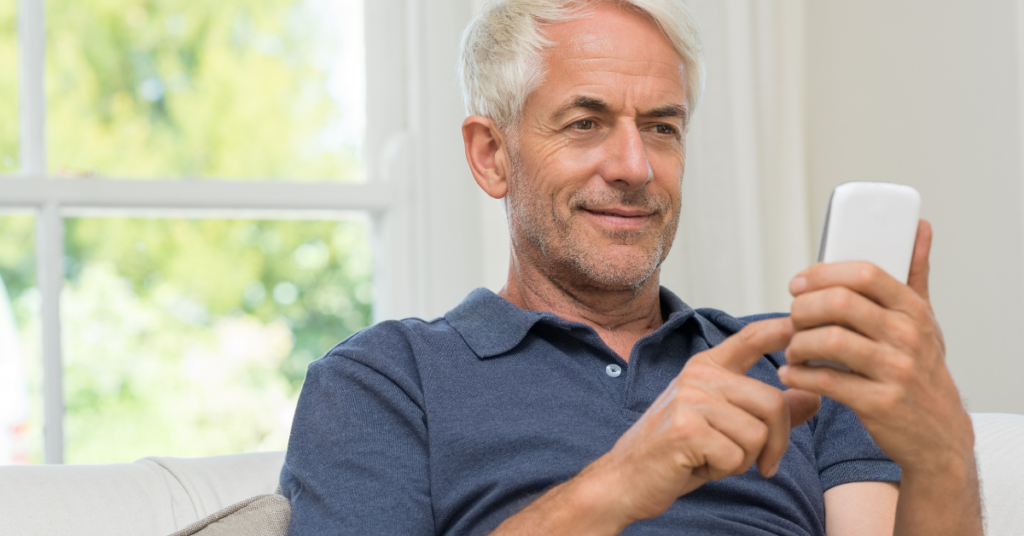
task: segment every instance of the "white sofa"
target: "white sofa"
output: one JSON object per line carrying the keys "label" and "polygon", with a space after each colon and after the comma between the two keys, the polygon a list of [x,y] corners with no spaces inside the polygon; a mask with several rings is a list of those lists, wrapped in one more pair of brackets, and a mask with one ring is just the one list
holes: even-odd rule
{"label": "white sofa", "polygon": [[[219,510],[253,496],[275,493],[284,452],[242,454],[191,459],[149,457],[129,464],[0,467],[0,535],[150,536],[167,536]],[[989,536],[1024,536],[1024,416],[1001,414],[973,414]]]}

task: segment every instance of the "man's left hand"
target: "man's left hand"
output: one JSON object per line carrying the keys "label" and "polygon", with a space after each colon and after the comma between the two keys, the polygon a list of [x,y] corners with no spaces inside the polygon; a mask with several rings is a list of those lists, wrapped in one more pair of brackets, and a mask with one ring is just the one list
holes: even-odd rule
{"label": "man's left hand", "polygon": [[[920,220],[908,283],[902,284],[875,265],[864,262],[817,264],[800,273],[791,283],[790,290],[795,297],[791,311],[796,332],[785,354],[790,365],[779,368],[780,379],[786,385],[827,396],[852,408],[881,449],[903,468],[902,509],[907,484],[917,481],[937,494],[936,483],[949,483],[951,493],[977,494],[973,428],[945,362],[945,344],[930,303],[928,290],[929,256],[932,234],[930,223]],[[826,359],[846,364],[853,372],[844,372],[830,368],[807,366],[807,360]]]}

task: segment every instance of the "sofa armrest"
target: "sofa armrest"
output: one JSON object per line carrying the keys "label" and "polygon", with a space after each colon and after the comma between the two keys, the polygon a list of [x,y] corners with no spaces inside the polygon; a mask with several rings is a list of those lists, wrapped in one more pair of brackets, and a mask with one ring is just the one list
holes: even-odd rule
{"label": "sofa armrest", "polygon": [[974,413],[972,417],[976,439],[976,453],[981,481],[983,502],[988,536],[1024,536],[1024,415],[989,413]]}

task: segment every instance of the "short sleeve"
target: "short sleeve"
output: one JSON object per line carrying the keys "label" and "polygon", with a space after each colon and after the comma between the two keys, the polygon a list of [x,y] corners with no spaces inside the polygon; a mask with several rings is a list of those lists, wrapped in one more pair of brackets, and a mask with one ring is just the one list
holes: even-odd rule
{"label": "short sleeve", "polygon": [[400,355],[408,349],[367,346],[365,333],[340,345],[310,366],[300,395],[281,478],[282,493],[291,501],[292,511],[288,534],[292,536],[333,535],[381,536],[399,534],[413,536],[434,534],[430,496],[426,425],[411,355]]}
{"label": "short sleeve", "polygon": [[901,468],[885,455],[876,444],[853,411],[846,406],[826,397],[822,397],[822,406],[818,413],[810,422],[812,426],[814,447],[822,488],[826,491],[833,487],[852,482],[870,481],[891,482],[900,482]]}

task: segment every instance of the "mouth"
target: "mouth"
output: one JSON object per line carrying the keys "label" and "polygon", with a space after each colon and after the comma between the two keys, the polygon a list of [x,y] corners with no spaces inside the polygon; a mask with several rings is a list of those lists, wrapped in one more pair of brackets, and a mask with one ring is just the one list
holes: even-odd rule
{"label": "mouth", "polygon": [[643,228],[651,220],[654,213],[647,210],[628,207],[607,207],[603,208],[584,209],[585,212],[593,217],[600,224],[615,230],[637,230]]}
{"label": "mouth", "polygon": [[604,209],[584,209],[588,212],[599,215],[626,218],[638,218],[650,216],[653,213],[644,210],[627,208],[608,208]]}

